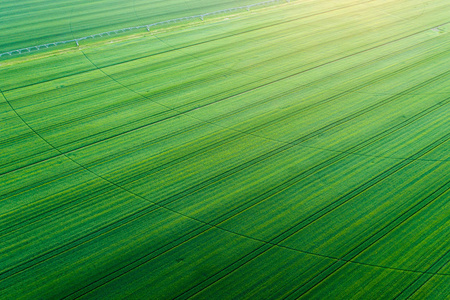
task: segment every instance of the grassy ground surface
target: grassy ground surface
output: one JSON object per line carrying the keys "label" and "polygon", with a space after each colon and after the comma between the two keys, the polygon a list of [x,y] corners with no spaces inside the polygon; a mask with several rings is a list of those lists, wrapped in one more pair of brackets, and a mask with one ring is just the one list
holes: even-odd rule
{"label": "grassy ground surface", "polygon": [[[292,2],[147,33],[82,44],[78,47],[0,60],[0,292],[4,299],[68,298],[239,299],[301,298],[310,299],[450,299],[450,39],[449,30],[450,4],[447,0],[309,1]],[[45,1],[5,2],[11,7],[11,25],[46,16],[35,34],[25,38],[12,27],[2,31],[9,37],[0,48],[26,45],[39,39],[55,39],[67,33],[68,23],[80,33],[133,23],[127,15],[136,12],[142,19],[191,14],[206,7],[207,11],[251,3],[243,1],[159,1],[105,2],[54,4]],[[32,9],[31,18],[19,17]]]}
{"label": "grassy ground surface", "polygon": [[52,1],[44,0],[28,0],[20,1],[4,0],[2,4],[2,9],[0,13],[0,53],[25,47],[72,39],[112,30],[135,26],[145,25],[167,20],[201,14],[255,3],[255,0],[198,0],[194,1],[178,0],[150,1],[146,0],[118,1],[120,0],[93,1],[83,0],[79,1],[67,0]]}

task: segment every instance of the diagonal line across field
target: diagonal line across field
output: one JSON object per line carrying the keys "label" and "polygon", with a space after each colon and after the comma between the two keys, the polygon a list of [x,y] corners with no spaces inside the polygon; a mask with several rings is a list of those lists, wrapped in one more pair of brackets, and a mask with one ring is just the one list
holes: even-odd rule
{"label": "diagonal line across field", "polygon": [[[450,70],[434,77],[429,80],[402,92],[396,95],[394,95],[354,113],[318,129],[315,131],[289,142],[282,142],[283,145],[272,151],[264,154],[264,155],[226,172],[217,177],[218,178],[226,177],[235,172],[240,171],[273,155],[275,155],[292,147],[300,144],[320,134],[345,123],[353,119],[361,116],[368,112],[387,104],[398,99],[404,95],[424,87],[430,83],[446,76],[450,74]],[[248,135],[264,127],[275,124],[284,119],[292,116],[288,114],[279,119],[276,119],[270,122],[265,123],[244,132],[236,131],[229,137],[221,140],[195,152],[191,153],[172,161],[165,165],[161,165],[156,169],[149,170],[148,173],[152,173],[165,168],[170,165],[179,163],[189,158],[214,148],[218,145],[226,143],[239,137],[243,134]],[[324,100],[321,102],[314,104],[314,106],[324,104],[334,100],[363,87],[356,87],[353,89]],[[337,151],[343,154],[352,154],[356,151],[352,149],[344,151]],[[378,81],[380,79],[375,79],[363,85],[371,85],[374,81]],[[206,182],[199,186],[204,186],[210,183],[214,179],[211,179]],[[438,107],[445,105],[449,100],[439,103]],[[67,156],[57,149],[60,155]],[[309,107],[300,109],[303,111],[309,109]],[[396,73],[391,73],[387,76],[392,76]],[[186,191],[181,194],[192,193],[187,191]],[[412,66],[408,66],[403,69],[408,69]],[[191,189],[197,190],[198,186]],[[87,166],[81,166],[83,170]],[[293,111],[294,115],[299,112]],[[41,134],[36,132],[36,136]],[[37,183],[37,185],[41,185],[43,183]],[[3,195],[4,197],[8,197],[8,195]],[[175,198],[180,196],[174,195]],[[16,191],[11,192],[16,194]],[[54,180],[53,178],[49,180]]]}
{"label": "diagonal line across field", "polygon": [[0,58],[3,56],[8,57],[6,56],[18,55],[49,48],[67,44],[74,43],[79,47],[79,42],[90,39],[100,38],[141,29],[147,29],[149,32],[151,27],[163,26],[186,21],[200,19],[203,21],[206,17],[234,12],[244,10],[250,10],[251,8],[268,5],[280,2],[281,0],[270,0],[242,6],[235,7],[217,11],[204,13],[199,15],[189,16],[173,19],[158,22],[150,24],[117,29],[100,33],[97,33],[82,37],[74,38],[70,40],[58,41],[40,45],[30,46],[19,49],[11,50],[0,54]]}
{"label": "diagonal line across field", "polygon": [[[416,119],[428,113],[434,109],[436,109],[436,107],[433,107],[433,108],[421,113],[411,120],[408,120],[403,126],[407,125],[406,124],[410,123]],[[402,166],[408,163],[409,163],[418,157],[422,156],[423,154],[417,154],[407,159],[401,164]],[[226,219],[220,218],[216,221],[211,224],[206,224],[212,226],[218,226],[213,224],[215,223],[219,224],[231,216],[229,214]],[[387,133],[390,132],[400,129],[397,127],[395,128],[394,128],[385,133],[385,134],[389,134]],[[121,222],[119,223],[114,224],[114,227],[120,226],[125,223]],[[272,241],[269,241],[268,244],[273,245],[271,244],[275,245],[276,243]],[[81,240],[92,239],[93,237],[92,235],[91,237],[87,237]],[[143,214],[139,213],[141,214],[134,215],[134,218],[141,216]],[[67,249],[65,246],[62,250]],[[345,260],[345,259],[342,261],[351,261],[349,260]],[[438,107],[444,104],[439,104]],[[147,209],[146,213],[150,212]],[[207,230],[209,227],[204,228]],[[422,151],[418,153],[422,153],[424,151]],[[104,230],[103,230],[99,232],[104,232]],[[52,253],[52,256],[56,254]],[[96,236],[97,236],[97,234],[93,235]],[[411,270],[409,271],[413,271],[414,272],[415,271]],[[2,274],[4,275],[8,274],[6,273],[7,274]],[[285,187],[286,186],[282,187],[285,188]],[[154,209],[153,207],[152,211]],[[126,221],[129,222],[129,221],[130,220]]]}
{"label": "diagonal line across field", "polygon": [[[269,241],[265,241],[264,245],[214,275],[176,298],[185,299],[190,297],[252,260],[288,238],[298,231],[350,200],[357,195],[372,187],[389,176],[413,162],[415,158],[422,156],[450,139],[450,134],[446,135],[410,157],[382,173],[336,201],[329,206],[320,211],[285,231]],[[422,206],[418,205],[414,206],[409,212],[400,217],[368,239],[371,246],[376,236],[376,241],[386,234],[430,203],[435,200],[446,191],[450,189],[450,181],[427,198],[423,200]],[[152,253],[135,261],[122,270],[116,272],[105,278],[106,282],[114,279],[132,270],[179,245],[179,244],[158,252],[156,256]],[[349,255],[339,258],[333,267],[337,266],[340,267],[352,260],[349,260],[358,254]],[[74,296],[78,297],[105,283],[103,279],[102,281],[94,283],[95,285],[87,290],[77,292]],[[193,236],[189,232],[179,243],[186,243],[188,235],[190,240],[203,232],[194,231]],[[213,222],[217,226],[227,219],[219,219]],[[367,243],[361,244],[365,247],[357,252],[361,252],[368,247]],[[280,188],[284,190],[288,186],[284,186],[279,188],[273,192],[278,193]],[[211,228],[206,226],[204,230],[208,230]],[[306,288],[311,288],[308,284]]]}
{"label": "diagonal line across field", "polygon": [[[182,106],[174,108],[162,105],[172,111],[174,111],[173,115],[166,117],[154,122],[149,123],[145,125],[139,126],[121,133],[113,135],[105,139],[92,143],[67,151],[62,152],[67,153],[91,146],[109,139],[115,138],[121,135],[129,133],[146,127],[187,113],[191,111],[223,101],[266,86],[270,84],[273,84],[292,77],[292,75],[289,75],[263,85],[231,95],[213,102],[191,108],[185,109]],[[369,81],[358,87],[355,87],[323,101],[313,104],[311,107],[318,105],[322,105],[330,101],[334,101],[349,93],[354,93],[378,81],[383,80],[391,76],[393,76],[398,72],[405,71],[421,63],[425,63],[429,60],[433,59],[433,57],[428,57],[423,61],[418,61],[417,63],[409,65],[399,69],[393,73],[389,73],[379,78]],[[386,57],[382,57],[348,69],[343,72],[350,72],[355,68],[360,68],[377,60],[382,59]],[[0,143],[6,144],[7,143],[12,143],[27,136],[21,136],[13,137],[10,139],[6,139]],[[283,96],[287,93],[291,93],[296,92],[305,87],[305,84],[294,88],[279,95]],[[76,121],[79,121],[85,118],[94,117],[98,115],[98,112],[94,112],[90,115],[85,115],[81,118],[77,118]],[[116,109],[130,104],[127,102],[118,104],[108,109],[110,110]],[[53,124],[51,127],[39,129],[40,134],[44,133],[48,130],[56,128]],[[300,75],[313,69],[317,68],[316,66],[294,74],[295,75]],[[138,96],[153,101],[150,97],[137,92],[135,92]],[[207,124],[216,124],[214,119],[209,121],[199,120]],[[70,120],[64,123],[61,123],[56,126],[63,126],[74,122]],[[251,134],[251,132],[258,129],[257,127],[253,130],[240,133]],[[438,54],[434,57],[438,57],[441,55],[446,55],[447,51],[445,51],[440,54]],[[410,91],[405,91],[402,93],[406,93],[410,94],[414,92]],[[109,76],[111,79],[120,84],[121,83]],[[337,59],[328,63],[327,64],[335,63]],[[313,82],[308,84],[308,86],[316,84]],[[105,109],[101,109],[101,113],[105,113]],[[390,53],[388,56],[394,55],[396,53]],[[275,97],[268,100],[271,101],[275,100]],[[31,132],[26,135],[32,135],[35,134]],[[348,57],[344,57],[337,60],[340,60],[342,60]],[[46,159],[54,158],[56,156],[52,156]],[[304,107],[300,112],[307,108],[309,107]],[[284,118],[290,117],[286,115],[282,117]],[[337,74],[332,74],[328,76],[334,76]],[[113,128],[109,130],[117,129],[118,127]],[[135,121],[135,122],[139,122],[143,119]],[[37,153],[33,155],[38,155],[42,153]],[[361,53],[361,52],[353,54],[356,55]],[[202,102],[202,99],[196,101]],[[160,114],[164,114],[167,112],[159,113]],[[154,117],[158,115],[158,114],[151,116]],[[145,119],[150,118],[148,115]],[[261,137],[267,139],[269,137]],[[21,159],[25,159],[28,157],[24,157]],[[272,138],[271,140],[278,141]],[[63,143],[61,146],[65,146]],[[101,70],[96,66],[97,69]],[[380,46],[387,45],[384,44]],[[372,48],[368,50],[374,49]]]}
{"label": "diagonal line across field", "polygon": [[[398,0],[325,2],[313,0],[282,5],[185,26],[176,26],[148,34],[135,35],[110,43],[106,40],[73,50],[31,54],[5,61],[1,66],[0,115],[0,292],[7,298],[146,298],[165,299],[210,298],[237,299],[325,298],[402,299],[413,297],[444,298],[448,297],[450,220],[448,216],[450,191],[449,171],[450,113],[448,19],[447,1]],[[199,2],[135,0],[122,8],[132,10],[136,20],[116,19],[103,25],[99,21],[118,14],[116,3],[84,27],[77,22],[90,15],[71,5],[68,23],[74,37],[85,30],[146,21],[138,7],[154,6],[159,17],[201,10]],[[220,2],[213,1],[206,7],[247,6],[248,0]],[[32,34],[0,44],[19,45],[32,38]],[[49,3],[38,9],[36,16],[59,8]],[[23,13],[27,7],[7,2],[12,11]],[[62,28],[49,31],[44,39],[62,32]],[[102,10],[96,3],[85,4],[98,13]],[[174,7],[182,2],[186,7],[178,12]]]}
{"label": "diagonal line across field", "polygon": [[[321,11],[321,12],[299,17],[294,18],[284,19],[280,21],[275,22],[272,24],[265,24],[256,28],[249,29],[240,31],[236,33],[230,34],[225,34],[221,36],[205,40],[206,41],[196,41],[184,46],[178,47],[171,47],[162,51],[156,53],[146,54],[136,58],[128,59],[122,61],[118,61],[103,66],[100,68],[106,68],[120,65],[128,63],[163,54],[170,52],[178,51],[190,48],[204,44],[214,42],[225,39],[232,38],[237,36],[260,31],[281,25],[286,24],[293,23],[300,20],[307,19],[312,17],[329,13],[360,5],[361,3],[340,7],[329,10]],[[79,72],[75,73],[71,73],[60,77],[49,79],[26,85],[17,86],[12,88],[7,88],[2,91],[7,92],[26,87],[54,80],[82,74],[93,71],[98,69],[95,65],[94,68]],[[438,25],[434,25],[432,28],[438,27],[448,23]],[[400,39],[408,38],[410,36],[405,36]],[[428,29],[422,30],[418,33],[429,30]]]}
{"label": "diagonal line across field", "polygon": [[441,269],[450,262],[450,251],[448,251],[443,255],[426,271],[430,273],[423,274],[412,283],[408,286],[399,294],[394,299],[408,299],[427,282]]}
{"label": "diagonal line across field", "polygon": [[[403,161],[394,167],[379,176],[373,180],[357,189],[346,197],[344,197],[334,206],[324,212],[326,213],[348,201],[366,189],[383,180],[388,176],[414,161],[428,152],[438,145],[449,139],[449,136],[445,136],[436,142]],[[122,221],[114,223],[107,227],[77,241],[72,245],[67,245],[61,249],[57,249],[57,252],[53,251],[33,261],[31,266],[60,254],[67,250],[96,237],[99,235],[111,230],[145,214],[147,214],[158,208],[156,207],[150,207],[141,212],[134,214],[132,219],[127,218]],[[221,223],[234,216],[251,206],[276,193],[278,193],[292,184],[296,181],[289,181],[284,184],[273,191],[269,195],[265,195],[261,200],[248,202],[246,206],[242,207],[238,210],[218,218],[212,222],[207,224],[203,231],[196,230],[194,235],[189,238],[192,238],[199,235],[205,231],[213,227],[218,227]],[[339,155],[327,162],[308,171],[294,179],[297,181],[316,172],[324,167],[341,159],[358,148],[364,147],[367,143],[356,146],[341,155]],[[425,112],[423,112],[411,119],[404,122],[405,124],[401,126],[397,126],[381,134],[371,141],[372,142],[405,126],[437,108],[433,107]],[[290,236],[295,232],[299,230],[297,226],[292,228],[284,234],[266,243],[271,246],[276,245]],[[18,272],[30,267],[31,260],[13,271]],[[159,207],[163,207],[173,200],[168,199],[157,204]],[[308,219],[298,225],[302,228],[312,223]],[[11,276],[11,270],[1,274],[2,278],[6,276]],[[164,251],[157,254],[160,255],[179,245],[175,245]],[[344,257],[341,261],[347,262],[351,260]],[[314,218],[317,219],[325,214],[319,212],[321,216]],[[175,196],[178,198],[185,195],[185,194]],[[437,105],[437,107],[441,107],[444,103]],[[151,259],[158,257],[152,255]],[[229,176],[229,174],[224,174],[224,176]],[[196,189],[204,187],[202,186],[196,188]],[[264,247],[265,251],[269,249]],[[415,270],[406,270],[413,272]],[[192,194],[192,191],[187,192]],[[185,243],[185,240],[180,241]],[[149,261],[146,258],[145,262]]]}

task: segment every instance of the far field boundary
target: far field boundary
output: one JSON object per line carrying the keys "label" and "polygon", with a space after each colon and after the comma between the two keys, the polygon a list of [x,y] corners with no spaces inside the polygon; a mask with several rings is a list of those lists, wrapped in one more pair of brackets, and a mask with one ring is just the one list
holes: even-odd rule
{"label": "far field boundary", "polygon": [[26,47],[24,48],[12,50],[6,52],[0,53],[0,58],[5,57],[10,57],[19,55],[38,51],[44,49],[48,49],[50,48],[73,43],[79,46],[79,41],[104,37],[141,29],[145,29],[149,32],[152,27],[168,25],[172,23],[176,23],[198,19],[203,21],[207,17],[215,15],[224,14],[244,10],[248,11],[252,8],[262,6],[283,2],[289,3],[291,0],[270,0],[247,5],[236,7],[190,16],[166,20],[150,24],[136,26],[107,31],[73,39],[61,41],[52,42],[44,44]]}

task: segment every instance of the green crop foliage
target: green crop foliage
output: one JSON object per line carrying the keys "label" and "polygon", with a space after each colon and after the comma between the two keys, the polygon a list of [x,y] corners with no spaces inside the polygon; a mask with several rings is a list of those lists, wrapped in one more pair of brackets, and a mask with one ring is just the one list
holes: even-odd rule
{"label": "green crop foliage", "polygon": [[[320,1],[312,0],[276,4],[158,28],[151,31],[134,32],[33,53],[0,58],[0,299],[110,298],[161,299],[395,299],[446,299],[450,297],[450,84],[449,1],[441,0]],[[254,3],[250,1],[57,1],[26,1],[4,1],[1,46],[2,51],[184,16]]]}

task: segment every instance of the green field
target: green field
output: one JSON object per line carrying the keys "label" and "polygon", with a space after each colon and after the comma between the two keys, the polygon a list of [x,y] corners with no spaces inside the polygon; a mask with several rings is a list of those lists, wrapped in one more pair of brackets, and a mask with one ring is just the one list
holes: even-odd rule
{"label": "green field", "polygon": [[[159,28],[149,32],[144,30],[33,53],[0,57],[0,299],[187,299],[450,299],[450,2],[446,0],[342,0],[338,1],[296,0]],[[251,1],[72,1],[3,1],[0,52],[127,27],[255,3]]]}
{"label": "green field", "polygon": [[255,3],[255,0],[197,0],[193,1],[179,0],[150,1],[144,0],[123,1],[115,0],[94,1],[80,0],[82,1],[64,0],[53,1],[45,0],[27,0],[23,1],[7,0],[2,0],[0,15],[0,53],[20,48],[76,38],[111,30],[115,30],[132,26],[144,25],[176,18],[200,14]]}

